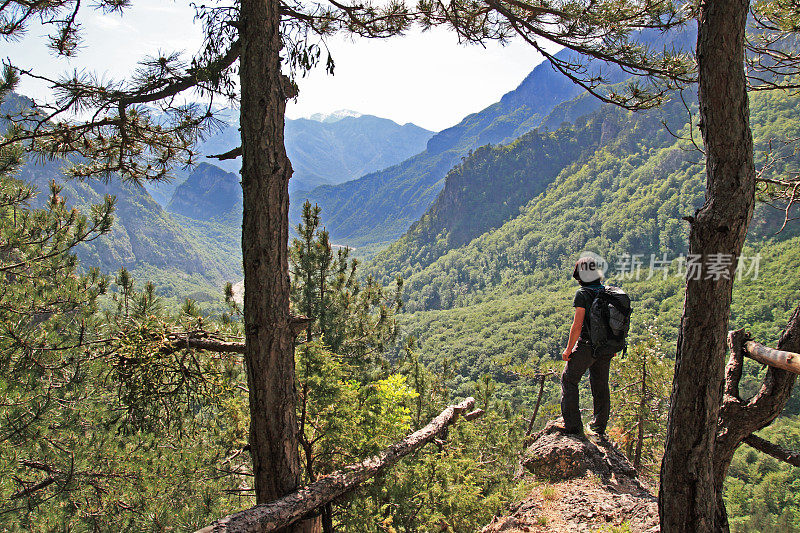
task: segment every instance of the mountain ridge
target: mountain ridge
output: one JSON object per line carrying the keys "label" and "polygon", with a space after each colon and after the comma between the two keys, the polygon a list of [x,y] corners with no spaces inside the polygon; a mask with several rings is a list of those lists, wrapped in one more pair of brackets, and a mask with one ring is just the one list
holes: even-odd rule
{"label": "mountain ridge", "polygon": [[[423,215],[443,187],[446,173],[472,150],[487,144],[506,144],[535,128],[545,126],[550,128],[600,107],[601,102],[592,98],[580,98],[580,104],[560,109],[558,116],[550,116],[560,105],[579,97],[585,91],[544,62],[535,67],[515,89],[504,94],[499,101],[476,113],[470,114],[457,124],[438,133],[428,140],[425,150],[394,166],[336,186],[323,185],[305,194],[295,194],[290,205],[290,219],[294,225],[300,219],[300,207],[305,199],[322,206],[332,240],[357,248],[372,247],[393,241],[403,235],[413,222]],[[692,30],[668,35],[648,34],[647,41],[654,47],[671,45],[681,49],[690,49],[694,38]],[[630,76],[617,66],[607,66],[605,72],[609,83],[617,83]],[[563,50],[556,55],[561,60],[575,56],[571,51]],[[600,68],[595,61],[589,68]]]}
{"label": "mountain ridge", "polygon": [[347,109],[341,109],[326,113],[322,112],[314,113],[306,117],[298,117],[320,122],[334,122],[346,117],[352,117],[357,118],[363,116],[363,114],[359,112]]}

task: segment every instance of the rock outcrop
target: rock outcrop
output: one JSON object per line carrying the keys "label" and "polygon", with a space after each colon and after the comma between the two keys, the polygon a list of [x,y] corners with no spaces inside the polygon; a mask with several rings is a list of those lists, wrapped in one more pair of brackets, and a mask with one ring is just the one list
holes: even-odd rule
{"label": "rock outcrop", "polygon": [[544,429],[534,436],[522,459],[522,466],[536,477],[538,483],[526,499],[518,503],[509,516],[495,518],[481,533],[509,532],[569,532],[624,531],[654,533],[659,532],[657,500],[639,481],[636,472],[621,452],[606,437],[579,437],[565,433],[561,421],[550,421]]}

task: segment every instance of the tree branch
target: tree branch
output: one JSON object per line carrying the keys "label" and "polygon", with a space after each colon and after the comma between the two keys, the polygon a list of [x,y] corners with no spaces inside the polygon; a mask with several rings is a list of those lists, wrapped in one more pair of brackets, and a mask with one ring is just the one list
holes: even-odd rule
{"label": "tree branch", "polygon": [[126,107],[135,104],[150,103],[174,96],[206,80],[212,74],[217,74],[229,67],[238,59],[241,47],[237,39],[226,53],[203,67],[199,66],[190,70],[188,75],[174,80],[158,90],[150,92],[141,92],[129,94],[120,93],[111,98],[119,101],[120,106]]}
{"label": "tree branch", "polygon": [[56,477],[51,475],[39,482],[18,491],[10,495],[9,499],[18,499],[29,495],[40,490],[45,488],[55,482],[57,479]]}
{"label": "tree branch", "polygon": [[159,351],[165,355],[173,353],[182,349],[194,349],[205,350],[220,353],[234,353],[243,354],[245,350],[245,343],[241,342],[230,342],[203,336],[195,336],[191,333],[183,335],[175,335],[171,337],[170,342],[162,346]]}
{"label": "tree branch", "polygon": [[210,159],[227,160],[234,159],[242,155],[242,146],[237,147],[232,149],[224,153],[220,154],[211,155],[205,156]]}
{"label": "tree branch", "polygon": [[777,459],[797,467],[800,467],[800,453],[789,451],[754,434],[744,438],[743,441],[744,442],[753,448]]}
{"label": "tree branch", "polygon": [[748,340],[744,329],[740,329],[735,331],[730,331],[728,337],[728,343],[730,350],[730,356],[725,373],[725,383],[724,396],[734,400],[740,400],[739,385],[742,376],[744,343]]}
{"label": "tree branch", "polygon": [[[735,386],[726,383],[718,421],[718,427],[713,457],[715,484],[718,495],[720,494],[734,453],[738,446],[755,432],[771,424],[784,408],[789,398],[797,375],[776,366],[769,366],[763,379],[760,389],[751,399],[740,399],[730,392]],[[795,309],[778,344],[779,350],[771,350],[772,355],[791,354],[795,357],[800,349],[800,304]],[[754,342],[744,338],[744,333],[739,333],[743,343],[739,352],[743,356],[753,357],[750,349],[758,353]],[[736,373],[731,374],[730,362],[728,376],[736,378]],[[738,332],[730,332],[735,336]],[[788,359],[782,355],[783,360]]]}

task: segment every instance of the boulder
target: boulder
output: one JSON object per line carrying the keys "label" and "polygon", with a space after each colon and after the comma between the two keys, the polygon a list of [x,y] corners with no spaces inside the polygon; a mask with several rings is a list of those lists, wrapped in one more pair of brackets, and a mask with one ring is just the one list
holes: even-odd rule
{"label": "boulder", "polygon": [[532,438],[520,461],[523,467],[537,479],[533,489],[526,498],[512,507],[510,514],[496,518],[482,529],[482,533],[509,532],[582,532],[611,531],[615,528],[629,528],[622,530],[643,533],[659,532],[657,500],[639,481],[637,473],[622,453],[607,438],[594,436],[586,437],[567,434],[559,420],[550,422]]}

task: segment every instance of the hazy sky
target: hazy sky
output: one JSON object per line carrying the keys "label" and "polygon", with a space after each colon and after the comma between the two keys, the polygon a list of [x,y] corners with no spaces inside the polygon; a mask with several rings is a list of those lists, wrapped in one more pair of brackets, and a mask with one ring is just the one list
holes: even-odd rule
{"label": "hazy sky", "polygon": [[[516,41],[504,47],[493,43],[485,47],[459,45],[454,35],[442,30],[424,33],[414,31],[403,37],[381,40],[335,38],[328,43],[336,63],[335,76],[329,76],[320,68],[299,81],[300,95],[297,101],[289,103],[287,115],[292,118],[341,109],[349,109],[392,119],[400,123],[410,122],[437,131],[457,123],[460,119],[493,103],[519,83],[541,59],[529,46]],[[54,59],[43,44],[43,29],[33,26],[23,40],[17,43],[2,43],[1,57],[6,57],[19,67],[34,66],[42,72],[52,75],[76,69],[91,70],[103,76],[118,79],[130,73],[140,57],[162,51],[182,50],[190,53],[197,49],[202,39],[200,28],[192,23],[193,12],[187,3],[158,0],[139,0],[121,17],[87,9],[81,21],[85,38],[82,50],[74,60]],[[25,94],[41,97],[47,94],[46,87],[26,79],[18,90]]]}

